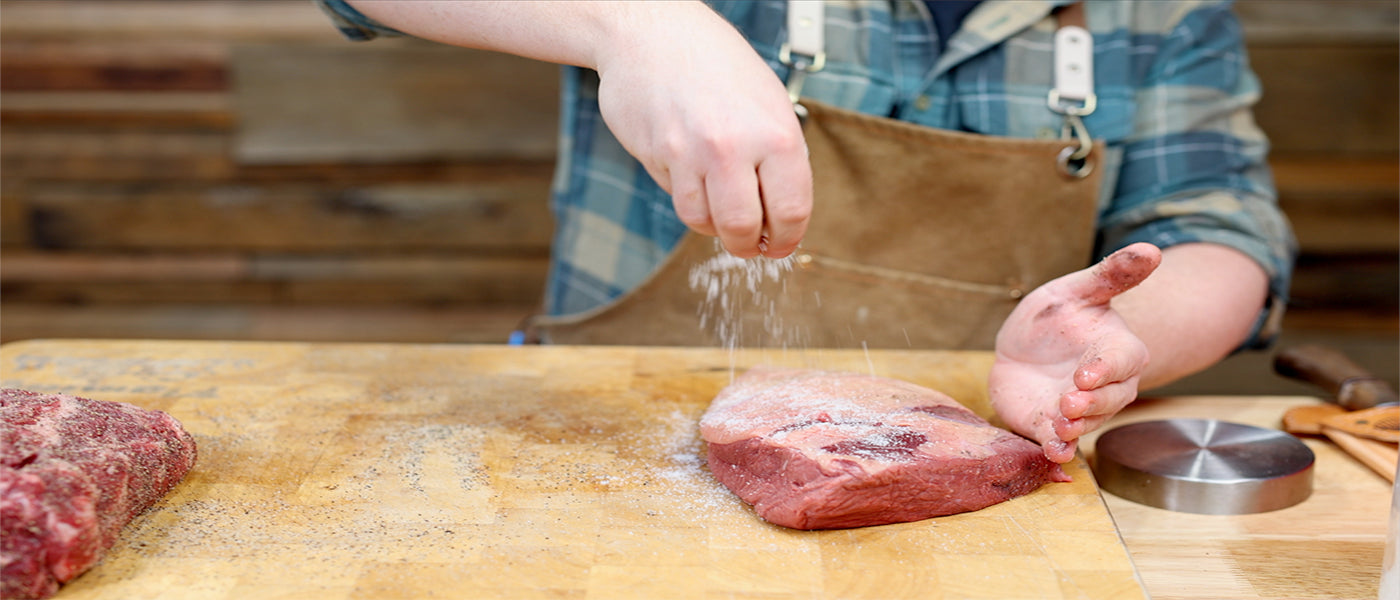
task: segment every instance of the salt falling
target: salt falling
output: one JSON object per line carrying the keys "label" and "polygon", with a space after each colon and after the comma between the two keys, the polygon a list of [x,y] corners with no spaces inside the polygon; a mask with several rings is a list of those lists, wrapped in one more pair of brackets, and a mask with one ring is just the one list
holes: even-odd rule
{"label": "salt falling", "polygon": [[[744,344],[746,333],[760,346],[769,344],[785,348],[792,346],[805,347],[806,332],[785,326],[776,297],[787,293],[783,275],[793,270],[796,260],[793,255],[780,259],[771,259],[762,256],[750,259],[740,259],[720,250],[711,258],[691,268],[689,275],[690,290],[703,294],[703,299],[697,309],[701,329],[712,331],[723,347],[733,351]],[[762,332],[744,332],[745,314],[762,315]],[[715,243],[718,251],[720,245],[717,239]]]}
{"label": "salt falling", "polygon": [[[797,253],[777,260],[761,256],[749,259],[736,258],[723,250],[719,242],[715,240],[715,255],[691,268],[688,279],[691,290],[703,296],[697,308],[700,329],[710,331],[722,347],[729,349],[731,378],[734,374],[735,350],[744,347],[807,350],[811,342],[811,333],[805,324],[784,322],[784,313],[820,309],[822,302],[818,291],[797,292],[788,290],[789,275],[800,262]],[[870,374],[876,375],[867,342],[860,340]],[[848,324],[849,338],[854,341],[860,339]]]}

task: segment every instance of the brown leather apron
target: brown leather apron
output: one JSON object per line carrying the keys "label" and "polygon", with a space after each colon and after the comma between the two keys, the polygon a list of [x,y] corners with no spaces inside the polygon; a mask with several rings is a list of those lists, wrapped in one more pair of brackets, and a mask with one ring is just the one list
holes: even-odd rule
{"label": "brown leather apron", "polygon": [[1091,258],[1100,174],[1096,169],[1081,178],[1065,174],[1059,163],[1074,141],[1008,138],[947,131],[848,111],[803,98],[809,114],[803,125],[814,177],[814,208],[808,231],[792,260],[751,259],[743,262],[726,255],[715,239],[688,232],[668,259],[638,288],[595,310],[576,315],[531,319],[542,341],[547,343],[822,348],[991,349],[998,329],[1020,297],[1049,280],[1087,265]]}

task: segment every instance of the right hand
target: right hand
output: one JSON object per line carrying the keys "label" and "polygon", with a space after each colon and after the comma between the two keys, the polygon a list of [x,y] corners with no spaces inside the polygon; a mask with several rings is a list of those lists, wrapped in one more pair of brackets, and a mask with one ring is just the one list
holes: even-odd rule
{"label": "right hand", "polygon": [[730,24],[701,3],[636,3],[653,7],[625,26],[629,34],[613,41],[596,65],[600,76],[599,101],[602,117],[616,137],[671,197],[680,220],[696,232],[719,237],[726,251],[738,257],[784,257],[794,252],[805,233],[812,207],[812,176],[802,132],[783,83]]}

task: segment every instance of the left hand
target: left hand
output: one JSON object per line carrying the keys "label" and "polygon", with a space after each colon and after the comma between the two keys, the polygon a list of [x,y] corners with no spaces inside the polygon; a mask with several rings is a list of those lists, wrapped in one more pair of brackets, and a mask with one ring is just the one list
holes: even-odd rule
{"label": "left hand", "polygon": [[1025,297],[1001,327],[996,340],[996,359],[990,373],[989,390],[992,406],[1011,429],[1040,443],[1050,461],[1065,463],[1074,457],[1079,437],[1094,430],[1136,398],[1139,378],[1149,359],[1147,346],[1110,305],[1112,298],[1144,281],[1161,262],[1161,250],[1149,244],[1137,243],[1117,251],[1095,266],[1052,280]]}

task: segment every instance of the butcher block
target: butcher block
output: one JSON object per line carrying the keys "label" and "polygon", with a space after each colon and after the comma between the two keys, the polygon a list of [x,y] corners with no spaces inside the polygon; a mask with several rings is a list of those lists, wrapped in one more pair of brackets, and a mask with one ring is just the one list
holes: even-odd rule
{"label": "butcher block", "polygon": [[124,402],[172,413],[198,440],[199,461],[182,483],[158,505],[133,521],[102,562],[61,590],[58,598],[765,598],[1145,598],[1140,579],[1083,460],[1065,465],[1074,482],[1049,484],[1032,494],[978,511],[917,522],[846,530],[796,531],[765,523],[710,476],[696,422],[716,393],[749,366],[765,364],[872,372],[941,390],[988,418],[985,378],[992,359],[989,353],[805,350],[736,351],[694,349],[113,341],[27,341],[0,347],[0,385]]}

